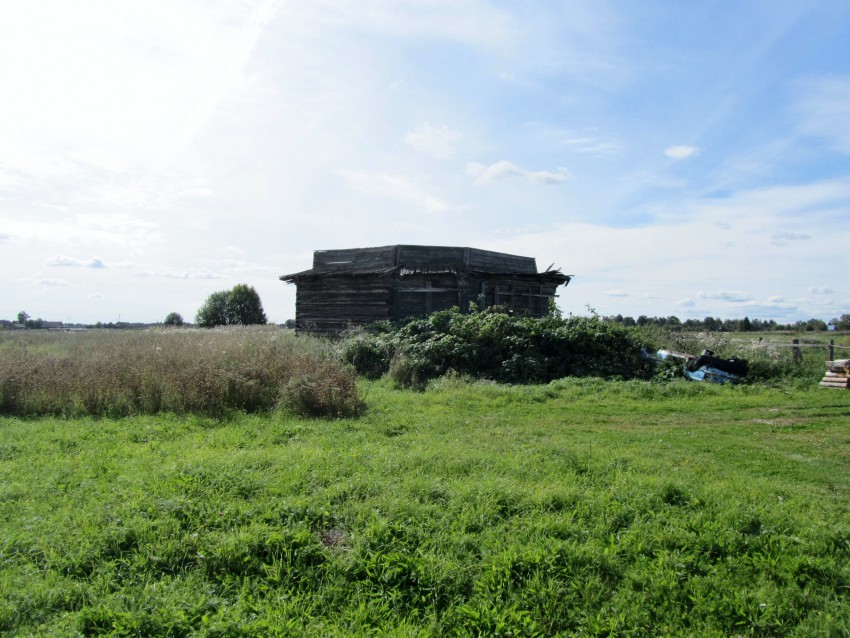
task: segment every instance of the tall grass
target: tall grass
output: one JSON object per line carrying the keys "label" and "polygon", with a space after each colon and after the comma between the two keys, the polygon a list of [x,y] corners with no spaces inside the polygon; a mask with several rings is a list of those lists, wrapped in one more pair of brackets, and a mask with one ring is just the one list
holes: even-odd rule
{"label": "tall grass", "polygon": [[273,329],[232,328],[202,331],[185,330],[131,331],[91,331],[83,333],[9,333],[0,340],[0,413],[13,415],[120,416],[166,412],[220,416],[232,411],[257,412],[281,406],[309,416],[344,416],[356,414],[363,405],[357,394],[354,374],[335,361],[323,343],[313,339],[301,338]]}

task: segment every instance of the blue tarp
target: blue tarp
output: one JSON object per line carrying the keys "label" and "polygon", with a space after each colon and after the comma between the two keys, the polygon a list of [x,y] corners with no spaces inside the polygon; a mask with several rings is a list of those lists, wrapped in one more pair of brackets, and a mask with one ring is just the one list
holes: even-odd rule
{"label": "blue tarp", "polygon": [[722,384],[729,383],[738,383],[741,381],[740,377],[718,369],[706,366],[703,366],[692,372],[686,368],[684,372],[689,379],[696,381],[705,381]]}

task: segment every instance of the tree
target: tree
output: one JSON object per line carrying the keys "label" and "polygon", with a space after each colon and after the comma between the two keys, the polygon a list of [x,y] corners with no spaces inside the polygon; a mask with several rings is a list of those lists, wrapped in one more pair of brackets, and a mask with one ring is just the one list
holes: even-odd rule
{"label": "tree", "polygon": [[24,311],[20,311],[17,315],[17,323],[26,325],[26,321],[30,319],[30,315]]}
{"label": "tree", "polygon": [[805,330],[808,331],[826,331],[828,328],[827,324],[822,320],[814,318],[807,320]]}
{"label": "tree", "polygon": [[267,324],[267,319],[258,294],[254,288],[245,284],[239,284],[229,291],[220,291],[212,293],[197,312],[196,321],[198,326],[208,328],[225,325],[244,325]]}
{"label": "tree", "polygon": [[833,318],[830,322],[831,325],[834,325],[836,330],[850,330],[850,314],[843,314],[837,318]]}
{"label": "tree", "polygon": [[263,325],[267,323],[267,318],[264,312],[260,298],[258,294],[254,288],[245,284],[238,284],[229,292],[228,307],[228,323],[239,325]]}
{"label": "tree", "polygon": [[177,312],[170,312],[166,317],[163,323],[166,326],[170,326],[179,327],[184,324],[184,320],[181,314]]}
{"label": "tree", "polygon": [[195,322],[199,327],[210,328],[228,324],[228,307],[229,291],[219,291],[211,294],[198,311],[196,317]]}

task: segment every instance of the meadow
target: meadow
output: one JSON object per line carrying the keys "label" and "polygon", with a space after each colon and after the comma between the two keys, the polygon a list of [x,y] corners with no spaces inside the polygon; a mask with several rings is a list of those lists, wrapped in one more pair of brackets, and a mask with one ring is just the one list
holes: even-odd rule
{"label": "meadow", "polygon": [[[88,416],[60,410],[40,416],[0,416],[0,633],[11,636],[339,636],[384,634],[399,636],[849,636],[850,628],[850,392],[820,389],[803,374],[775,383],[723,386],[685,382],[567,378],[540,385],[512,386],[449,375],[431,382],[423,393],[399,389],[388,379],[355,381],[360,411],[337,419],[305,417],[291,401],[253,410]],[[66,346],[59,341],[26,348],[56,353]],[[309,356],[325,360],[321,345],[311,344]],[[0,351],[21,351],[0,342]]]}
{"label": "meadow", "polygon": [[95,330],[83,332],[24,331],[0,333],[0,413],[22,416],[46,415],[115,417],[166,412],[221,417],[234,411],[250,413],[282,407],[301,415],[335,417],[358,414],[363,406],[357,395],[355,375],[337,362],[330,343],[314,339],[296,339],[292,332],[262,327],[243,327],[212,330]]}

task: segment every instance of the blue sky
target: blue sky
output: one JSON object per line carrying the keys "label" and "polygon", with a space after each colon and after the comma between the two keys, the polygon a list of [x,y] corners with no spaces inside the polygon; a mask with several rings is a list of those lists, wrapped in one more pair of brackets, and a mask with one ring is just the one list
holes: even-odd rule
{"label": "blue sky", "polygon": [[409,243],[471,246],[533,256],[542,270],[552,263],[575,278],[558,299],[564,312],[692,317],[744,317],[789,321],[850,313],[850,289],[843,272],[850,235],[850,2],[491,2],[480,0],[175,1],[37,0],[0,7],[0,305],[0,317],[13,318],[20,309],[47,319],[70,321],[160,321],[173,310],[191,319],[208,294],[244,282],[257,287],[271,321],[294,318],[294,290],[277,276],[307,268],[316,249]]}

